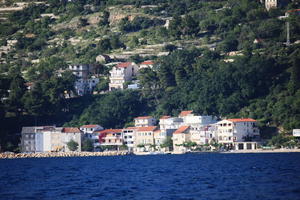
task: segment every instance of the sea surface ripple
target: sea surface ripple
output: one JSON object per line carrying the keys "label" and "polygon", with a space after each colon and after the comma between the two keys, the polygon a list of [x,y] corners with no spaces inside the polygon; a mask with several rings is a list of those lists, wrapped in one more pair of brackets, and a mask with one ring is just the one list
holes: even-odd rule
{"label": "sea surface ripple", "polygon": [[207,154],[164,155],[142,156],[122,156],[100,157],[44,158],[14,159],[10,160],[0,160],[0,199],[8,200],[13,199],[47,199],[51,200],[56,199],[104,199],[113,200],[117,199],[156,200],[191,200],[195,199],[214,200],[243,200],[247,199],[286,200],[295,200],[300,199],[300,153],[240,154],[220,154],[211,153]]}

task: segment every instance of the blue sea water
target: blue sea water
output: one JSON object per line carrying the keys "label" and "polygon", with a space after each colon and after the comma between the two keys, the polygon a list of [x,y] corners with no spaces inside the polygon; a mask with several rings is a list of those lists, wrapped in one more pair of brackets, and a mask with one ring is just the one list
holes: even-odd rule
{"label": "blue sea water", "polygon": [[104,199],[113,200],[117,199],[156,200],[190,200],[195,199],[212,200],[219,199],[230,200],[259,199],[270,200],[295,200],[300,199],[300,153],[268,154],[213,154],[163,155],[141,156],[89,157],[67,158],[41,158],[0,160],[0,199],[50,199]]}

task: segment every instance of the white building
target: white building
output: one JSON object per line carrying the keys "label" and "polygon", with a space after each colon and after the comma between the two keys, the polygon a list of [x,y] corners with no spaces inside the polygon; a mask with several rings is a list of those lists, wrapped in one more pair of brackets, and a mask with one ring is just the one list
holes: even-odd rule
{"label": "white building", "polygon": [[268,11],[269,10],[272,8],[277,8],[277,2],[278,4],[277,0],[265,0],[265,7]]}
{"label": "white building", "polygon": [[122,130],[122,135],[124,143],[128,148],[129,151],[132,152],[134,148],[134,144],[136,132],[138,128],[139,127],[127,127]]}
{"label": "white building", "polygon": [[156,122],[155,118],[154,118],[150,116],[142,116],[134,118],[135,123],[135,127],[143,127],[154,126]]}
{"label": "white building", "polygon": [[249,141],[256,141],[260,139],[260,135],[259,130],[257,126],[257,121],[253,119],[249,118],[242,118],[240,119],[228,119],[220,121],[216,124],[217,126],[216,136],[219,143],[227,145],[228,147],[238,149],[242,149],[236,147],[237,143],[241,143]]}
{"label": "white building", "polygon": [[65,152],[67,152],[71,151],[68,147],[68,142],[71,142],[69,141],[74,140],[77,144],[78,142],[78,147],[76,151],[81,152],[81,143],[82,133],[78,128],[68,127],[64,127],[61,132],[61,139],[63,147]]}
{"label": "white building", "polygon": [[99,133],[96,131],[100,131],[103,130],[103,127],[99,125],[93,124],[95,125],[84,125],[80,127],[80,129],[83,133],[85,138],[87,138],[91,140],[92,140],[94,148],[94,149],[100,146],[99,139]]}
{"label": "white building", "polygon": [[135,63],[131,62],[123,62],[125,63],[120,63],[113,67],[110,71],[110,76],[109,91],[111,91],[117,89],[121,89],[121,90],[125,89],[124,86],[125,82],[133,80],[132,79],[132,77],[136,75],[138,70],[138,66]]}
{"label": "white building", "polygon": [[159,123],[160,129],[165,131],[170,130],[176,130],[181,126],[183,125],[183,119],[181,118],[166,116],[162,116],[159,121]]}
{"label": "white building", "polygon": [[92,92],[95,88],[96,86],[99,82],[99,78],[92,77],[88,79],[86,79],[80,78],[75,81],[75,83],[74,87],[76,91],[77,95],[79,95],[81,96],[85,94],[92,93]]}

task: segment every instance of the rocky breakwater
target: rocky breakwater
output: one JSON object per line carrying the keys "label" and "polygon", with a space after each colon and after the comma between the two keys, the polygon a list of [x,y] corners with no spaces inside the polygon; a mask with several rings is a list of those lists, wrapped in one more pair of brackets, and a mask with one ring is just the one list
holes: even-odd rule
{"label": "rocky breakwater", "polygon": [[0,153],[0,159],[5,159],[24,158],[37,158],[56,157],[81,157],[100,156],[119,156],[126,155],[130,154],[126,151],[107,151],[105,152],[55,152],[35,153]]}

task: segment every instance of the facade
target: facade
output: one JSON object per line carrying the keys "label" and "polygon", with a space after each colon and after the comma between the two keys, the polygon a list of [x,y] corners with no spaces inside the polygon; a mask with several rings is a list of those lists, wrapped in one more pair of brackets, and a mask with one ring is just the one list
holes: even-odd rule
{"label": "facade", "polygon": [[104,129],[106,130],[99,131],[99,142],[101,146],[114,146],[118,147],[123,145],[122,130],[123,129]]}
{"label": "facade", "polygon": [[277,2],[278,4],[277,0],[265,0],[265,7],[268,11],[269,10],[272,8],[277,8]]}
{"label": "facade", "polygon": [[174,132],[172,137],[173,143],[173,148],[174,152],[181,153],[183,153],[187,151],[186,147],[183,146],[184,143],[190,141],[190,127],[188,126],[182,126]]}
{"label": "facade", "polygon": [[21,133],[21,151],[24,152],[35,152],[36,150],[36,140],[35,142],[36,133],[37,131],[35,130],[39,127],[23,127]]}
{"label": "facade", "polygon": [[239,119],[229,119],[220,121],[216,124],[217,128],[216,132],[217,140],[219,143],[224,144],[230,148],[234,148],[235,144],[233,143],[252,141],[256,141],[260,139],[259,129],[258,129],[256,120],[249,118],[243,118]]}
{"label": "facade", "polygon": [[132,77],[136,75],[138,70],[138,66],[135,63],[131,62],[123,62],[125,63],[120,63],[115,66],[115,68],[114,66],[110,72],[110,76],[109,91],[111,91],[117,89],[121,89],[121,90],[125,89],[125,82],[133,80],[132,79]]}
{"label": "facade", "polygon": [[145,127],[139,127],[136,131],[135,141],[134,142],[135,146],[135,150],[138,151],[152,151],[155,144],[154,137],[154,133],[157,129],[157,126],[149,126]]}
{"label": "facade", "polygon": [[70,65],[68,66],[69,70],[71,70],[74,75],[80,79],[88,79],[89,76],[91,71],[93,70],[93,66],[92,65],[84,64],[73,64],[75,65]]}
{"label": "facade", "polygon": [[67,152],[72,151],[68,148],[67,143],[70,142],[72,140],[73,140],[78,143],[78,149],[75,151],[81,152],[81,145],[82,133],[78,128],[68,127],[64,127],[66,128],[62,128],[61,134],[61,138],[62,146],[64,151]]}
{"label": "facade", "polygon": [[138,128],[139,127],[127,127],[122,130],[122,135],[124,143],[128,148],[128,149],[130,152],[133,151],[135,143],[134,144],[136,132]]}
{"label": "facade", "polygon": [[154,126],[156,122],[155,118],[154,118],[150,116],[139,116],[141,117],[137,117],[134,119],[135,123],[135,127],[143,127]]}
{"label": "facade", "polygon": [[94,77],[87,79],[80,78],[75,81],[75,83],[74,87],[76,91],[77,95],[81,96],[89,93],[93,93],[92,92],[95,88],[96,86],[99,82],[99,78],[92,78]]}
{"label": "facade", "polygon": [[183,120],[182,118],[166,116],[162,116],[159,121],[159,125],[161,130],[167,131],[171,131],[171,133],[173,129],[174,130],[173,132],[179,128],[179,127],[183,125]]}
{"label": "facade", "polygon": [[99,133],[96,131],[100,131],[103,130],[103,127],[99,125],[93,124],[95,125],[84,125],[80,127],[80,129],[83,133],[85,138],[92,140],[94,149],[100,146],[99,139]]}

